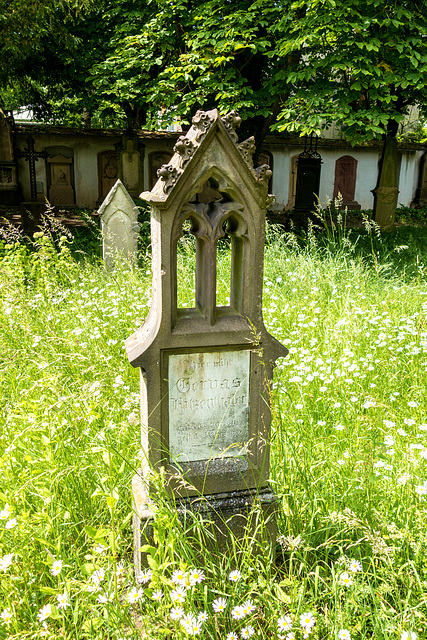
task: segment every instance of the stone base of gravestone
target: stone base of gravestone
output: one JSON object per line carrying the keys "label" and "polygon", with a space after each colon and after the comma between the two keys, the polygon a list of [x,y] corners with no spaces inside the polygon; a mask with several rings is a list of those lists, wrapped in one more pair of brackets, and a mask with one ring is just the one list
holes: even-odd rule
{"label": "stone base of gravestone", "polygon": [[[213,553],[225,553],[232,548],[232,540],[247,541],[250,552],[255,555],[261,549],[271,548],[274,555],[277,532],[277,515],[278,499],[274,492],[268,487],[260,490],[252,489],[226,492],[219,494],[185,498],[175,498],[174,506],[181,521],[186,521],[187,527],[195,516],[202,519],[205,533],[204,539],[197,537],[201,548],[193,550],[202,556],[207,547]],[[154,513],[151,507],[152,502],[148,495],[145,484],[140,475],[135,475],[132,486],[134,506],[133,526],[134,536],[134,559],[136,580],[144,568],[148,566],[146,555],[141,549],[144,545],[153,545],[153,523]]]}
{"label": "stone base of gravestone", "polygon": [[399,191],[397,187],[391,187],[381,186],[371,191],[374,195],[374,202],[375,222],[379,225],[381,229],[387,230],[392,228],[395,222],[395,214]]}
{"label": "stone base of gravestone", "polygon": [[35,232],[38,231],[41,224],[42,215],[46,212],[46,203],[34,202],[20,202],[20,209],[22,224],[24,232],[31,235]]}

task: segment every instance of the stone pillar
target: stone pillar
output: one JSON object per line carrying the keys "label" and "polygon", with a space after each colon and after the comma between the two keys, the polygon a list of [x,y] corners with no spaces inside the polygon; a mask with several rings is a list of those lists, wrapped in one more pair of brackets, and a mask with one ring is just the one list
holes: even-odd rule
{"label": "stone pillar", "polygon": [[391,229],[395,222],[395,214],[399,190],[397,184],[397,172],[398,156],[397,141],[395,137],[387,137],[384,143],[383,152],[380,164],[377,187],[372,192],[374,195],[374,221],[384,230]]}
{"label": "stone pillar", "polygon": [[420,160],[419,174],[418,185],[415,196],[412,206],[417,207],[423,207],[427,206],[427,152],[424,153]]}

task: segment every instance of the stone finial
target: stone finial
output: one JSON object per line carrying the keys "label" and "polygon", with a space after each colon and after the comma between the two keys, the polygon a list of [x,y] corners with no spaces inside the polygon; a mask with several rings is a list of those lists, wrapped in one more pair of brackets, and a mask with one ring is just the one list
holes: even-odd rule
{"label": "stone finial", "polygon": [[198,147],[194,145],[193,141],[185,136],[180,136],[177,141],[173,148],[173,152],[180,154],[180,168],[183,169],[193,155],[195,150]]}
{"label": "stone finial", "polygon": [[240,125],[242,121],[236,110],[233,110],[230,112],[221,119],[227,131],[234,142],[237,142],[238,136],[236,130]]}
{"label": "stone finial", "polygon": [[242,142],[237,145],[245,161],[252,170],[253,168],[253,162],[252,157],[255,151],[256,146],[255,143],[255,139],[252,135],[251,137]]}
{"label": "stone finial", "polygon": [[272,172],[268,164],[263,164],[255,169],[255,172],[257,180],[266,182],[271,178],[272,174]]}
{"label": "stone finial", "polygon": [[197,130],[196,141],[200,142],[201,138],[205,135],[215,120],[215,110],[205,112],[201,110],[198,110],[192,120],[193,127]]}
{"label": "stone finial", "polygon": [[172,189],[183,170],[176,167],[169,163],[161,166],[159,170],[158,168],[157,174],[164,182],[163,189],[164,193],[168,193],[168,191]]}

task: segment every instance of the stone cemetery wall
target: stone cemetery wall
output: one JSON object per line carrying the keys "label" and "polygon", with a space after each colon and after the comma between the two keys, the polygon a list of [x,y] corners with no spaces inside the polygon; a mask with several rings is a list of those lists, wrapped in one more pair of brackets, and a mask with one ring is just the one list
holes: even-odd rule
{"label": "stone cemetery wall", "polygon": [[[16,127],[15,146],[24,150],[28,134],[34,137],[36,151],[48,150],[59,151],[53,154],[73,159],[69,164],[70,184],[61,183],[59,190],[63,196],[55,195],[56,204],[65,206],[74,204],[79,207],[98,208],[118,177],[124,182],[133,197],[140,191],[152,189],[157,179],[157,170],[171,158],[173,147],[180,133],[171,132],[137,132],[131,150],[129,141],[121,130],[80,130],[63,127],[18,123]],[[337,160],[345,156],[355,159],[356,175],[354,187],[354,200],[362,209],[373,208],[373,190],[376,185],[379,161],[381,153],[381,142],[376,142],[364,147],[358,146],[353,148],[341,140],[324,139],[318,140],[318,151],[321,157],[320,191],[319,196],[322,203],[334,197]],[[275,194],[278,209],[292,209],[295,202],[296,172],[296,161],[304,148],[301,139],[295,138],[285,139],[271,135],[266,138],[263,152],[274,170],[268,190]],[[414,201],[419,180],[420,160],[425,150],[425,145],[405,143],[399,146],[400,166],[398,176],[399,191],[398,202],[408,207]],[[46,160],[40,160],[36,163],[37,200],[44,202],[52,185],[52,168]],[[18,162],[18,178],[22,187],[24,200],[30,200],[30,191],[28,162],[21,158]]]}

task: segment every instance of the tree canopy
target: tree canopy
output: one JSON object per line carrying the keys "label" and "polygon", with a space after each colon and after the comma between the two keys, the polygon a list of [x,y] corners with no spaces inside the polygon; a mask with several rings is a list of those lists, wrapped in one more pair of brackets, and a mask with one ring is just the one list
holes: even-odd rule
{"label": "tree canopy", "polygon": [[410,104],[425,109],[427,94],[425,79],[427,72],[427,13],[422,0],[203,0],[148,0],[144,3],[133,0],[49,0],[0,0],[0,45],[5,63],[0,70],[1,105],[8,109],[16,101],[37,106],[39,115],[50,121],[69,123],[81,121],[82,109],[92,115],[96,124],[155,128],[161,112],[164,121],[176,117],[187,123],[197,108],[238,109],[249,130],[255,130],[258,145],[271,127],[284,132],[307,133],[320,130],[334,122],[341,126],[345,137],[355,142],[396,134],[398,125]]}

